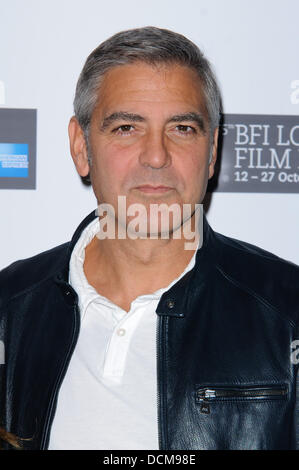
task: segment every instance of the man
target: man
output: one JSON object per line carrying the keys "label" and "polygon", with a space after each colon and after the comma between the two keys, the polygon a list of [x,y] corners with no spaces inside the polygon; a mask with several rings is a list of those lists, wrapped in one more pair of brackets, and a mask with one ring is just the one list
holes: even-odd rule
{"label": "man", "polygon": [[[298,338],[299,268],[259,248],[215,233],[203,217],[203,232],[198,218],[208,181],[213,175],[217,151],[220,94],[209,64],[195,45],[184,37],[170,31],[149,27],[119,33],[101,44],[88,58],[79,79],[74,102],[75,114],[69,125],[70,150],[78,173],[82,178],[90,178],[99,208],[81,223],[70,242],[29,259],[12,264],[1,272],[0,337],[5,345],[5,365],[1,367],[0,397],[1,423],[6,430],[24,438],[23,448],[31,449],[295,449],[298,429],[296,410],[296,380],[298,365],[291,358],[291,347]],[[170,212],[171,207],[183,209],[190,207],[189,217],[182,212]],[[140,207],[145,209],[134,226],[134,216]],[[161,212],[152,214],[151,208],[159,204]],[[113,231],[105,235],[108,225],[114,221]],[[194,234],[195,244],[185,249]],[[124,200],[127,210],[122,210]]]}

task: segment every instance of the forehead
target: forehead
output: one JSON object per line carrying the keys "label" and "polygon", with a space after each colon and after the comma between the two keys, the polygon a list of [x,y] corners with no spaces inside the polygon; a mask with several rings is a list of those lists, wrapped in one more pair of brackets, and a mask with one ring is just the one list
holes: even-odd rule
{"label": "forehead", "polygon": [[117,111],[120,109],[127,111],[136,111],[137,108],[146,108],[154,110],[162,107],[169,112],[188,111],[199,111],[206,114],[206,106],[203,89],[199,78],[196,72],[190,68],[175,64],[165,64],[151,65],[141,62],[131,64],[117,66],[111,69],[105,74],[98,91],[98,95],[97,104],[94,112],[107,113]]}

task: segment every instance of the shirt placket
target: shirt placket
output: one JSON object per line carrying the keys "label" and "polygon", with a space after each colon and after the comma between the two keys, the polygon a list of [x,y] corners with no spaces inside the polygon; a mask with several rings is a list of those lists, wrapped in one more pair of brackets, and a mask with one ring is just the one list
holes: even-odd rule
{"label": "shirt placket", "polygon": [[136,308],[129,313],[125,313],[122,319],[117,322],[114,327],[108,344],[106,349],[102,377],[104,378],[111,379],[117,382],[120,382],[124,374],[126,365],[126,360],[129,348],[135,331],[141,318],[142,312],[140,311],[136,312]]}

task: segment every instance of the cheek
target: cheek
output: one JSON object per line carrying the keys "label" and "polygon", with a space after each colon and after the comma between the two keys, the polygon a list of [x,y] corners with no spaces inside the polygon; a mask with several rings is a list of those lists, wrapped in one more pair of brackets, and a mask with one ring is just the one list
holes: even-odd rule
{"label": "cheek", "polygon": [[182,159],[181,158],[180,163],[177,168],[180,175],[180,179],[183,180],[184,190],[182,196],[185,202],[193,202],[200,203],[202,200],[206,190],[206,186],[208,179],[208,156],[204,153],[199,154],[197,150],[197,152],[189,153],[188,158]]}
{"label": "cheek", "polygon": [[113,193],[119,191],[125,181],[127,176],[130,172],[130,161],[129,156],[132,155],[128,152],[121,151],[116,148],[111,147],[108,149],[104,149],[98,151],[95,159],[94,160],[94,166],[93,170],[94,172],[95,184],[107,192]]}
{"label": "cheek", "polygon": [[184,180],[187,187],[192,186],[192,182],[198,182],[202,180],[206,175],[208,171],[208,160],[206,155],[201,155],[196,152],[192,152],[194,153],[189,152],[189,154],[183,156],[183,158],[180,158],[177,167],[179,172]]}

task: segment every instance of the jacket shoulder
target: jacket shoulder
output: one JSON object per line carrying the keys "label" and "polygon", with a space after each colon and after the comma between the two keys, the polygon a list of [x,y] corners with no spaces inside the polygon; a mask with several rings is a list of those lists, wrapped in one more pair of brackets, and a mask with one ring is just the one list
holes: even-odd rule
{"label": "jacket shoulder", "polygon": [[4,307],[10,299],[33,288],[53,276],[66,266],[68,250],[70,243],[68,242],[26,259],[22,259],[15,262],[0,271],[0,310]]}
{"label": "jacket shoulder", "polygon": [[219,233],[215,232],[218,248],[218,268],[223,275],[261,300],[277,310],[283,315],[288,317],[291,322],[297,322],[299,318],[299,266],[276,255],[266,250],[247,242],[228,237]]}

